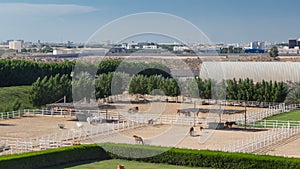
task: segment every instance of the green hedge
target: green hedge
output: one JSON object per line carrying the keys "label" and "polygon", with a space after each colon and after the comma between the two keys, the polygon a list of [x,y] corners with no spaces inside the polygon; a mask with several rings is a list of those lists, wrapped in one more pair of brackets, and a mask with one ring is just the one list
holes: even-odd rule
{"label": "green hedge", "polygon": [[[10,169],[8,168],[21,169],[30,169],[46,167],[82,161],[95,160],[120,159],[140,161],[154,163],[161,163],[175,165],[194,167],[208,167],[226,169],[250,169],[254,168],[271,169],[300,169],[300,159],[296,158],[288,158],[272,156],[237,153],[231,153],[215,151],[201,150],[195,150],[149,146],[138,145],[116,144],[112,144],[100,144],[100,146],[95,144],[61,148],[35,152],[14,155],[0,156],[0,168]],[[155,156],[140,158],[135,158],[142,154],[155,155]],[[110,153],[112,152],[117,154]]]}
{"label": "green hedge", "polygon": [[76,146],[53,149],[35,152],[31,152],[27,153],[11,155],[0,156],[0,169],[36,169],[46,167],[76,162],[80,161],[97,160],[105,160],[110,158],[103,149],[97,145],[79,145],[81,146]]}
{"label": "green hedge", "polygon": [[[163,163],[167,164],[194,167],[209,167],[227,169],[234,169],[238,168],[249,169],[255,168],[272,169],[279,169],[277,168],[286,169],[292,169],[300,168],[300,159],[294,158],[287,158],[274,156],[260,155],[249,154],[239,153],[232,153],[216,151],[202,150],[196,150],[184,149],[172,148],[164,152],[161,151],[165,148],[146,146],[129,145],[121,144],[107,144],[101,146],[107,150],[114,150],[111,152],[119,152],[116,154],[121,154],[123,155],[127,153],[128,157],[121,156],[111,153],[108,155],[112,158],[132,160],[155,163]],[[149,153],[155,153],[160,154],[156,156],[145,158],[133,158],[139,154],[144,152]],[[162,152],[161,154],[158,153]]]}

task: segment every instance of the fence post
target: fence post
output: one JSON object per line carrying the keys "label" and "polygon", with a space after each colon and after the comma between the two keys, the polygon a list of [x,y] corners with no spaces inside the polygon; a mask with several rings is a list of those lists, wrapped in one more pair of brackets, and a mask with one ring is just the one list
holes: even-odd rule
{"label": "fence post", "polygon": [[122,127],[123,125],[123,131],[125,128],[125,121],[121,122],[123,123]]}

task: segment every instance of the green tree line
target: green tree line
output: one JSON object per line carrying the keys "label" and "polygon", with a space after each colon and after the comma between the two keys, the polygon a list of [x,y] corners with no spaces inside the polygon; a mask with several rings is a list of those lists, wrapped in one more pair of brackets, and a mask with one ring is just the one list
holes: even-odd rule
{"label": "green tree line", "polygon": [[73,62],[51,63],[39,63],[30,61],[20,60],[6,60],[2,59],[4,60],[0,60],[0,87],[18,86],[25,85],[30,85],[34,82],[39,78],[43,78],[47,76],[54,76],[57,74],[70,74],[72,71],[73,67],[75,63]]}
{"label": "green tree line", "polygon": [[43,78],[38,78],[32,85],[30,96],[31,103],[35,106],[40,106],[56,102],[66,96],[68,102],[72,101],[72,88],[71,81],[68,75],[64,75],[56,74],[58,75],[48,77],[46,76]]}
{"label": "green tree line", "polygon": [[[122,94],[123,92],[128,90],[130,94],[149,94],[156,95],[154,94],[176,97],[174,96],[183,95],[193,97],[199,97],[203,99],[218,99],[239,100],[265,102],[284,102],[288,93],[288,86],[282,82],[271,82],[264,81],[255,83],[250,79],[240,79],[225,80],[220,83],[212,80],[204,80],[197,78],[191,82],[183,83],[174,78],[166,78],[161,75],[146,76],[144,75],[137,75],[131,76],[128,74],[120,72],[111,72],[102,74],[96,79],[86,72],[84,72],[71,81],[67,75],[58,75],[49,77],[39,78],[37,80],[32,86],[31,100],[35,106],[39,106],[54,102],[66,96],[71,102],[73,98],[76,102],[86,97],[86,100],[103,98],[117,94]],[[183,90],[187,87],[187,92]]]}
{"label": "green tree line", "polygon": [[31,61],[21,60],[8,60],[2,59],[0,62],[0,87],[18,86],[25,85],[31,85],[39,78],[43,79],[45,77],[55,76],[57,74],[63,75],[65,74],[70,75],[72,71],[77,72],[84,72],[86,71],[92,74],[100,75],[104,73],[115,72],[115,71],[122,72],[132,75],[135,74],[141,74],[146,76],[159,75],[166,77],[170,77],[170,69],[166,66],[162,64],[158,63],[143,63],[123,62],[119,60],[111,60],[103,61],[99,63],[92,63],[70,62],[68,61],[60,63],[40,63]]}

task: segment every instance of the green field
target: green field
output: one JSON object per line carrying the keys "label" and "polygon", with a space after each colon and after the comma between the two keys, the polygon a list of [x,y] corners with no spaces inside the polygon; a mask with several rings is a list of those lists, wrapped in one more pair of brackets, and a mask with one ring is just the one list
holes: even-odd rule
{"label": "green field", "polygon": [[208,168],[194,168],[190,167],[178,166],[162,164],[147,163],[143,162],[131,161],[122,160],[114,159],[112,160],[106,160],[98,162],[93,162],[84,164],[80,163],[75,163],[61,166],[57,166],[49,168],[46,169],[50,169],[95,169],[117,169],[117,166],[120,165],[124,165],[125,169],[170,169],[210,169]]}
{"label": "green field", "polygon": [[33,108],[33,105],[31,104],[29,99],[31,86],[16,86],[12,87],[1,87],[0,90],[0,112],[7,111],[11,111],[13,110],[13,106],[17,99],[18,101],[19,99],[20,105],[19,109],[23,110],[21,109]]}
{"label": "green field", "polygon": [[295,111],[287,112],[283,113],[269,117],[265,118],[267,120],[276,120],[291,121],[300,121],[300,110],[293,110]]}
{"label": "green field", "polygon": [[[288,122],[286,121],[291,121],[289,125],[292,126],[298,126],[300,125],[300,110],[293,110],[295,111],[287,112],[283,113],[272,116],[265,118],[262,120],[258,121],[255,123],[255,127],[263,127],[266,119],[266,123],[267,127],[282,127],[284,125],[286,127],[288,126]],[[298,120],[299,122],[297,122]]]}

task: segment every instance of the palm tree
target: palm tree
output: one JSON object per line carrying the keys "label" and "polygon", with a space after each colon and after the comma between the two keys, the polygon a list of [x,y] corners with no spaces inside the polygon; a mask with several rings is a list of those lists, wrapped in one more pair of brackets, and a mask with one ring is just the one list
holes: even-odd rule
{"label": "palm tree", "polygon": [[300,83],[297,83],[296,85],[291,88],[287,95],[286,100],[285,98],[285,103],[290,104],[300,104]]}

